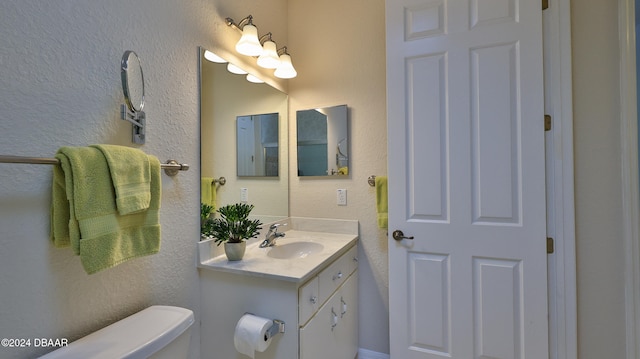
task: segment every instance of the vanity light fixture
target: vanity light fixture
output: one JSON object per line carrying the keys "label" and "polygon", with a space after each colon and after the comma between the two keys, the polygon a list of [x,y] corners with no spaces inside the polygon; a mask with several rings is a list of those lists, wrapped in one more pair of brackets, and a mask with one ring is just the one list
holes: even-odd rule
{"label": "vanity light fixture", "polygon": [[[242,31],[242,35],[236,46],[236,50],[241,54],[249,56],[257,57],[257,64],[264,68],[271,69],[275,69],[274,76],[283,79],[288,79],[296,77],[297,73],[291,62],[291,57],[287,51],[287,46],[277,49],[276,44],[273,40],[270,32],[258,38],[257,33],[257,29],[252,22],[252,14],[242,19],[237,25],[232,18],[226,18],[227,25]],[[230,68],[229,71],[233,72]]]}
{"label": "vanity light fixture", "polygon": [[204,55],[205,59],[206,59],[211,62],[218,63],[226,63],[227,61],[214,53],[208,50],[205,50]]}
{"label": "vanity light fixture", "polygon": [[280,65],[280,61],[277,50],[276,44],[272,39],[272,33],[269,32],[260,38],[260,43],[263,44],[263,53],[258,57],[257,62],[258,65],[264,68],[271,69],[276,69]]}
{"label": "vanity light fixture", "polygon": [[286,46],[279,50],[278,51],[280,62],[280,64],[275,71],[274,74],[277,78],[288,79],[293,78],[297,76],[297,72],[292,64],[290,55],[287,52],[287,48]]}
{"label": "vanity light fixture", "polygon": [[260,56],[263,51],[262,47],[258,38],[258,34],[257,27],[252,24],[252,14],[243,19],[237,24],[234,23],[233,19],[229,18],[226,19],[228,26],[232,26],[242,31],[242,35],[235,48],[238,53],[248,56]]}

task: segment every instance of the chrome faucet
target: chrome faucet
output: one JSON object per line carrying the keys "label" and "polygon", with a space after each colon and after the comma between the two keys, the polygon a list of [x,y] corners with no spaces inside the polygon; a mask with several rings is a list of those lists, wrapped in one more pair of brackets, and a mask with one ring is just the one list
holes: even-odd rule
{"label": "chrome faucet", "polygon": [[284,237],[285,233],[281,232],[277,232],[279,226],[286,226],[286,223],[277,223],[270,226],[265,238],[265,240],[258,246],[261,248],[270,247],[275,245],[276,243],[276,239],[280,237]]}

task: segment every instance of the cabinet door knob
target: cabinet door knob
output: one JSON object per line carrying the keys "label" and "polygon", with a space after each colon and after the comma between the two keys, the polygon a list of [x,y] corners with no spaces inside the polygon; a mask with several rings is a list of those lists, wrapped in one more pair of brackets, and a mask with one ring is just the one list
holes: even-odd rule
{"label": "cabinet door knob", "polygon": [[347,305],[343,298],[341,297],[342,310],[341,313],[341,319],[347,311]]}
{"label": "cabinet door knob", "polygon": [[342,272],[340,271],[335,275],[333,277],[334,282],[337,279],[341,279],[343,276]]}
{"label": "cabinet door knob", "polygon": [[310,297],[310,301],[312,304],[316,304],[317,302],[317,298],[316,296],[312,296]]}

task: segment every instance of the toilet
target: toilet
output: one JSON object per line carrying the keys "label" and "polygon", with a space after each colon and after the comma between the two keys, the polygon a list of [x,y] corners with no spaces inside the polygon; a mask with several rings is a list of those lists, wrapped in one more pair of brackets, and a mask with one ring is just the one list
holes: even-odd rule
{"label": "toilet", "polygon": [[64,358],[69,359],[117,359],[121,358],[134,359],[150,358],[157,359],[176,359],[187,358],[189,350],[190,338],[190,328],[194,321],[193,311],[184,308],[169,306],[152,306],[143,310],[69,344],[39,358],[52,359]]}

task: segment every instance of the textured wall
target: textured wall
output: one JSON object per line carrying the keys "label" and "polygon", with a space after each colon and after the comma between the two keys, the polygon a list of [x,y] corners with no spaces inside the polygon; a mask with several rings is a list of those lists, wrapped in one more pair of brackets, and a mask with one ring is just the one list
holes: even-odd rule
{"label": "textured wall", "polygon": [[588,0],[577,3],[572,1],[572,28],[574,116],[575,176],[577,272],[578,296],[578,356],[582,359],[611,358],[625,358],[624,267],[624,251],[622,238],[620,137],[619,82],[619,59],[617,7],[610,2]]}
{"label": "textured wall", "polygon": [[[91,276],[85,274],[78,259],[67,249],[55,249],[48,240],[51,167],[42,165],[0,165],[0,338],[66,338],[73,340],[152,304],[163,304],[187,307],[199,313],[199,289],[195,258],[198,234],[199,176],[198,45],[223,48],[240,35],[225,25],[222,18],[229,16],[239,19],[249,14],[249,7],[258,20],[262,14],[266,25],[283,38],[286,33],[286,2],[276,0],[255,4],[251,1],[182,1],[154,0],[94,2],[69,0],[51,1],[0,1],[0,154],[52,157],[60,146],[105,143],[130,145],[130,125],[119,119],[119,106],[123,102],[120,78],[120,60],[125,49],[135,50],[142,59],[146,86],[147,142],[141,149],[164,160],[173,158],[192,165],[192,169],[173,178],[163,175],[161,219],[162,227],[162,248],[159,254],[131,261]],[[25,349],[0,349],[1,358],[22,358],[44,353],[51,348],[31,348]],[[196,323],[191,348],[192,358],[199,358],[199,327]]]}
{"label": "textured wall", "polygon": [[[193,2],[188,6],[170,1],[114,1],[107,3],[72,1],[41,2],[27,1],[0,3],[0,133],[0,154],[52,157],[59,146],[104,143],[130,145],[130,125],[119,119],[119,106],[122,100],[119,63],[124,50],[135,50],[142,59],[146,85],[147,143],[141,149],[164,160],[172,158],[194,165],[198,163],[197,42],[207,31],[204,14],[213,11],[203,3]],[[194,214],[197,208],[198,166],[173,178],[164,175],[161,210],[162,248],[159,254],[131,261],[88,277],[70,249],[55,249],[48,240],[51,172],[50,165],[0,165],[0,273],[0,337],[31,338],[35,337],[75,339],[152,304],[179,305],[199,312],[197,272],[194,265],[195,244],[198,238],[198,222]],[[51,348],[33,348],[27,349],[0,349],[2,358],[22,358],[44,353]],[[197,345],[192,344],[194,357],[198,357]],[[199,341],[197,326],[192,342]]]}
{"label": "textured wall", "polygon": [[[351,139],[350,146],[350,173],[348,179],[298,177],[296,173],[295,122],[290,120],[290,212],[291,216],[356,219],[360,222],[360,263],[359,294],[360,316],[359,329],[360,347],[379,352],[388,353],[388,276],[386,231],[376,228],[375,190],[366,183],[369,175],[386,175],[387,168],[386,137],[386,117],[384,0],[355,0],[351,1],[327,0],[297,0],[289,2],[289,30],[290,47],[293,63],[298,71],[298,77],[290,81],[290,118],[295,118],[295,111],[299,110],[345,104],[349,106]],[[336,189],[347,189],[348,206],[336,206]]]}

